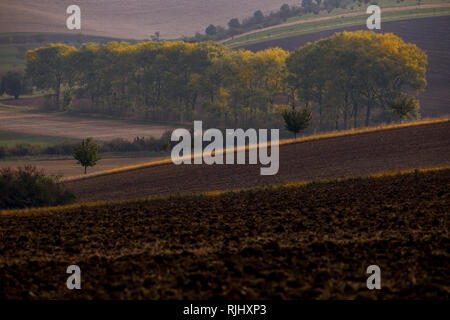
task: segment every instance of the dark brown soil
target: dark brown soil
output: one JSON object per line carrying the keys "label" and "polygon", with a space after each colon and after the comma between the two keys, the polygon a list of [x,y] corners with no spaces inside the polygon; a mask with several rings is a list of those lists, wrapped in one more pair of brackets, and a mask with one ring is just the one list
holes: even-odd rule
{"label": "dark brown soil", "polygon": [[[438,17],[415,19],[400,21],[382,22],[380,31],[385,33],[390,32],[399,36],[407,42],[414,43],[428,54],[429,62],[427,74],[428,87],[424,93],[420,95],[421,109],[421,114],[425,117],[437,117],[449,114],[450,96],[450,38],[449,36],[450,16]],[[242,47],[253,51],[258,51],[270,47],[280,47],[287,50],[293,50],[304,45],[308,42],[312,42],[332,35],[336,32],[344,31],[367,30],[365,25],[325,31],[281,39],[246,46]]]}
{"label": "dark brown soil", "polygon": [[[59,299],[87,298],[203,299],[215,298],[252,299],[282,298],[287,299],[450,299],[449,265],[450,189],[450,169],[392,177],[348,180],[339,182],[317,183],[304,187],[269,189],[226,194],[215,197],[194,196],[71,210],[32,216],[0,216],[0,298]],[[66,289],[66,267],[75,263],[81,268],[82,290]],[[374,264],[381,268],[381,290],[368,290],[366,286],[366,267]]]}
{"label": "dark brown soil", "polygon": [[218,190],[225,190],[296,181],[307,181],[340,177],[365,175],[385,171],[409,169],[414,168],[450,165],[450,122],[402,128],[313,141],[280,147],[280,168],[278,174],[273,176],[260,176],[260,165],[166,165],[93,178],[67,183],[67,187],[75,191],[81,200],[108,200],[131,199],[174,194]]}

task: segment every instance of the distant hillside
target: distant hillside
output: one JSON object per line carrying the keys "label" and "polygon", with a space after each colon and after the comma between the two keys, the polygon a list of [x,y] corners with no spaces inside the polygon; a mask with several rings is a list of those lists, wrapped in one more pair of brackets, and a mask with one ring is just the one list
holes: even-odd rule
{"label": "distant hillside", "polygon": [[[450,37],[448,37],[448,33],[450,22],[450,16],[444,16],[440,17],[426,18],[400,21],[384,22],[380,31],[384,33],[391,32],[407,41],[415,44],[426,52],[428,56],[427,79],[427,89],[420,95],[421,109],[421,113],[423,117],[437,117],[444,116],[449,114],[450,96],[450,71],[448,66],[450,65]],[[336,32],[345,31],[365,30],[366,26],[362,25],[360,26],[354,26],[306,34],[242,46],[241,48],[257,51],[265,49],[269,47],[280,47],[286,50],[293,50],[304,45],[308,42],[313,42],[332,35]]]}
{"label": "distant hillside", "polygon": [[192,35],[196,32],[202,32],[211,23],[215,24],[226,25],[230,18],[236,17],[241,19],[252,15],[254,11],[259,10],[266,12],[278,9],[285,3],[292,5],[301,3],[300,0],[160,0],[98,0],[94,1],[80,0],[75,2],[66,0],[2,0],[0,4],[0,32],[70,32],[65,28],[66,8],[72,4],[80,5],[82,16],[82,33],[122,38],[147,39],[156,32],[160,32],[162,38],[166,39]]}

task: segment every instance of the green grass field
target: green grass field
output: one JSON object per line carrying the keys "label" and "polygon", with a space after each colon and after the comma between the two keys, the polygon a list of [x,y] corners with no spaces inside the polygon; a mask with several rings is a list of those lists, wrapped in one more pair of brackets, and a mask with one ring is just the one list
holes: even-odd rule
{"label": "green grass field", "polygon": [[[280,27],[250,34],[227,41],[224,44],[231,47],[235,47],[262,42],[270,40],[274,40],[293,36],[328,30],[351,26],[355,26],[365,24],[367,19],[367,14],[363,13],[362,15],[345,17],[336,17],[335,19],[307,22],[300,24]],[[439,8],[411,9],[398,11],[386,12],[381,14],[382,22],[404,20],[416,18],[423,18],[437,16],[450,15],[450,7]]]}

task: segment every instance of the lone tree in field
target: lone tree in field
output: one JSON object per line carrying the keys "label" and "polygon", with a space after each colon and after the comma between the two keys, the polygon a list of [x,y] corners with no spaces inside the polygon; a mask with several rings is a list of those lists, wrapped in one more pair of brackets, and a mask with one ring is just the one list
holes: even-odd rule
{"label": "lone tree in field", "polygon": [[86,175],[87,167],[91,166],[92,167],[96,165],[96,163],[102,158],[98,154],[99,145],[93,142],[92,138],[87,138],[80,143],[74,150],[74,158],[79,161],[77,162],[84,167],[84,172]]}
{"label": "lone tree in field", "polygon": [[300,110],[291,109],[290,111],[286,110],[282,114],[283,118],[285,122],[285,126],[287,130],[294,133],[294,138],[296,138],[296,135],[301,131],[307,128],[310,124],[312,117],[310,111],[306,109]]}

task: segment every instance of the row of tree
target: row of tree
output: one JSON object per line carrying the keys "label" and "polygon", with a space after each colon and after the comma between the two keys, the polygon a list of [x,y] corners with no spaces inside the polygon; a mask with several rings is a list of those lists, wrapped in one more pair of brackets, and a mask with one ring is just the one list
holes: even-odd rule
{"label": "row of tree", "polygon": [[282,93],[285,70],[285,61],[288,53],[280,49],[271,49],[256,53],[248,51],[234,51],[220,44],[211,42],[200,43],[168,42],[143,42],[133,45],[123,42],[112,42],[104,45],[86,44],[78,48],[60,44],[53,44],[27,52],[27,73],[39,89],[52,89],[54,93],[51,97],[53,107],[60,109],[70,109],[87,112],[100,112],[117,115],[135,116],[157,121],[170,121],[185,122],[194,119],[208,120],[215,125],[230,123],[244,126],[267,122],[274,117],[275,97]]}
{"label": "row of tree", "polygon": [[308,44],[291,53],[278,48],[273,48],[254,53],[246,50],[235,51],[215,42],[190,43],[180,42],[143,42],[135,44],[112,42],[104,45],[86,44],[77,49],[63,44],[53,44],[27,52],[27,74],[39,89],[53,89],[52,102],[55,108],[138,117],[158,121],[190,122],[194,119],[206,121],[207,125],[242,127],[281,126],[283,121],[282,113],[288,109],[306,109],[310,111],[317,129],[345,128],[369,125],[370,121],[389,121],[410,115],[417,116],[419,107],[414,95],[424,89],[427,58],[424,52],[412,44],[408,44],[394,34],[379,34],[363,31],[338,33],[329,38]]}
{"label": "row of tree", "polygon": [[365,126],[369,126],[370,122],[374,117],[380,122],[396,120],[402,120],[409,116],[415,118],[419,117],[419,101],[411,94],[422,92],[426,86],[426,77],[427,55],[414,44],[407,44],[393,34],[377,34],[373,32],[358,31],[353,33],[347,32],[338,33],[333,36],[314,43],[310,43],[292,53],[288,58],[286,62],[289,73],[287,77],[287,87],[291,93],[290,102],[295,108],[297,96],[306,109],[315,108],[319,126],[323,127],[325,120],[328,128],[343,129],[360,126],[362,120]]}

